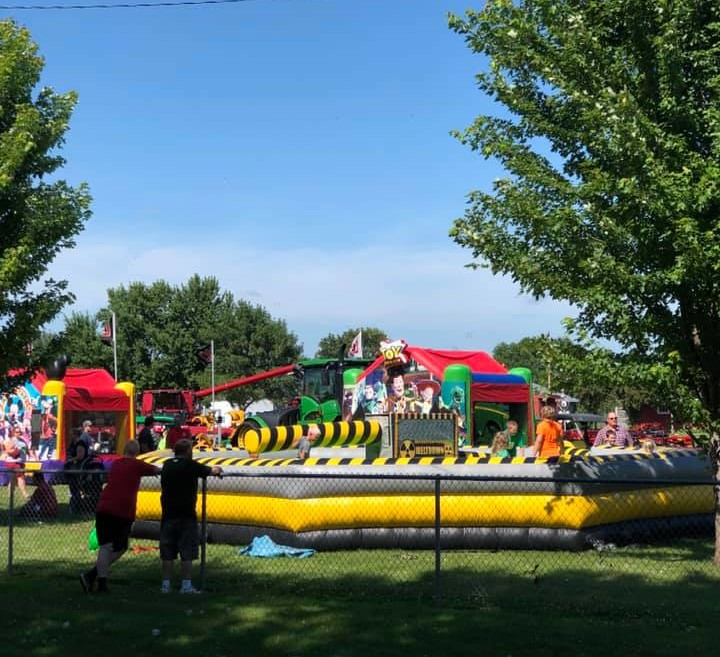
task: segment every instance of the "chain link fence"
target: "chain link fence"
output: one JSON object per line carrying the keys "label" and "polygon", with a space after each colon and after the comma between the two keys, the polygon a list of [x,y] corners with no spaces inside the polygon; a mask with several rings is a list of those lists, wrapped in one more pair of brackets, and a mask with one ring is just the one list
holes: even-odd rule
{"label": "chain link fence", "polygon": [[[401,476],[323,474],[308,467],[301,474],[284,471],[235,473],[201,482],[197,506],[204,539],[198,568],[199,584],[210,590],[231,589],[250,579],[258,586],[275,581],[299,590],[355,599],[378,595],[378,580],[383,596],[484,600],[500,596],[532,598],[541,582],[544,596],[554,587],[575,587],[581,592],[588,582],[614,578],[629,597],[636,586],[700,578],[720,583],[720,569],[713,564],[715,533],[714,481],[654,480],[560,479],[405,474]],[[60,560],[79,572],[93,559],[87,542],[94,523],[94,509],[107,474],[102,470],[69,470],[62,472],[26,473],[28,501],[24,500],[15,478],[23,473],[0,472],[5,486],[0,491],[0,564],[10,575]],[[159,477],[150,477],[140,494],[131,552],[140,556],[131,566],[160,574],[156,539],[159,528]],[[253,540],[263,537],[271,554],[253,556]],[[42,490],[50,490],[55,502],[43,500]]]}

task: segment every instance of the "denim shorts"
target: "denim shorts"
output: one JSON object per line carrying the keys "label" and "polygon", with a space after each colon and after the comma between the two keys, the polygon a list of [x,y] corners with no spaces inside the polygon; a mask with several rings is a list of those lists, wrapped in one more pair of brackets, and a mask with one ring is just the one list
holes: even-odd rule
{"label": "denim shorts", "polygon": [[199,533],[197,520],[190,518],[180,518],[178,519],[165,519],[161,523],[159,547],[161,559],[165,561],[175,560],[179,554],[181,561],[189,561],[197,559],[199,555]]}

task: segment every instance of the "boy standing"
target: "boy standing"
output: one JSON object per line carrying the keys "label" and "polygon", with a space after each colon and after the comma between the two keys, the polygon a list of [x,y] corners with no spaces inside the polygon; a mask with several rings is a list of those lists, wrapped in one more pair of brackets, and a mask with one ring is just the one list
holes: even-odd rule
{"label": "boy standing", "polygon": [[123,458],[113,461],[107,484],[101,494],[96,511],[96,529],[99,547],[95,566],[90,570],[80,575],[80,583],[85,593],[90,593],[97,579],[98,592],[108,592],[107,579],[111,564],[118,560],[128,548],[130,532],[135,518],[137,498],[141,477],[159,474],[160,469],[144,461],[136,460],[139,450],[138,441],[129,441],[125,446]]}
{"label": "boy standing", "polygon": [[174,561],[179,555],[181,562],[181,594],[195,594],[201,592],[193,587],[191,579],[192,561],[199,557],[199,541],[196,508],[198,488],[198,478],[222,474],[222,468],[218,466],[206,466],[192,459],[192,441],[187,439],[181,439],[174,445],[174,458],[165,462],[161,474],[161,500],[162,516],[160,534],[160,555],[162,562],[162,593],[169,593],[171,589],[171,581]]}

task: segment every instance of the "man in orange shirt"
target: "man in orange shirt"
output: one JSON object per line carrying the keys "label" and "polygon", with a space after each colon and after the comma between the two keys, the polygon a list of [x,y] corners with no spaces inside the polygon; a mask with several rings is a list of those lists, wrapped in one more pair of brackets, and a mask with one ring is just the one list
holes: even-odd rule
{"label": "man in orange shirt", "polygon": [[534,456],[538,458],[546,458],[554,456],[559,456],[561,451],[563,431],[562,425],[556,419],[556,411],[554,407],[550,406],[544,406],[541,410],[541,415],[542,419],[538,424],[536,428],[536,438],[534,446]]}

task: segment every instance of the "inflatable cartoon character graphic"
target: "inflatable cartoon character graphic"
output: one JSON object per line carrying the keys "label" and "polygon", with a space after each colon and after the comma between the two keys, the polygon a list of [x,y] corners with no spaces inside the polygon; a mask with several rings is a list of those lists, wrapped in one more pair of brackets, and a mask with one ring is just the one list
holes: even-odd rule
{"label": "inflatable cartoon character graphic", "polygon": [[458,415],[458,426],[460,434],[460,443],[464,445],[466,437],[466,415],[465,392],[461,386],[453,386],[450,393],[450,400],[449,404],[444,404],[444,407]]}

